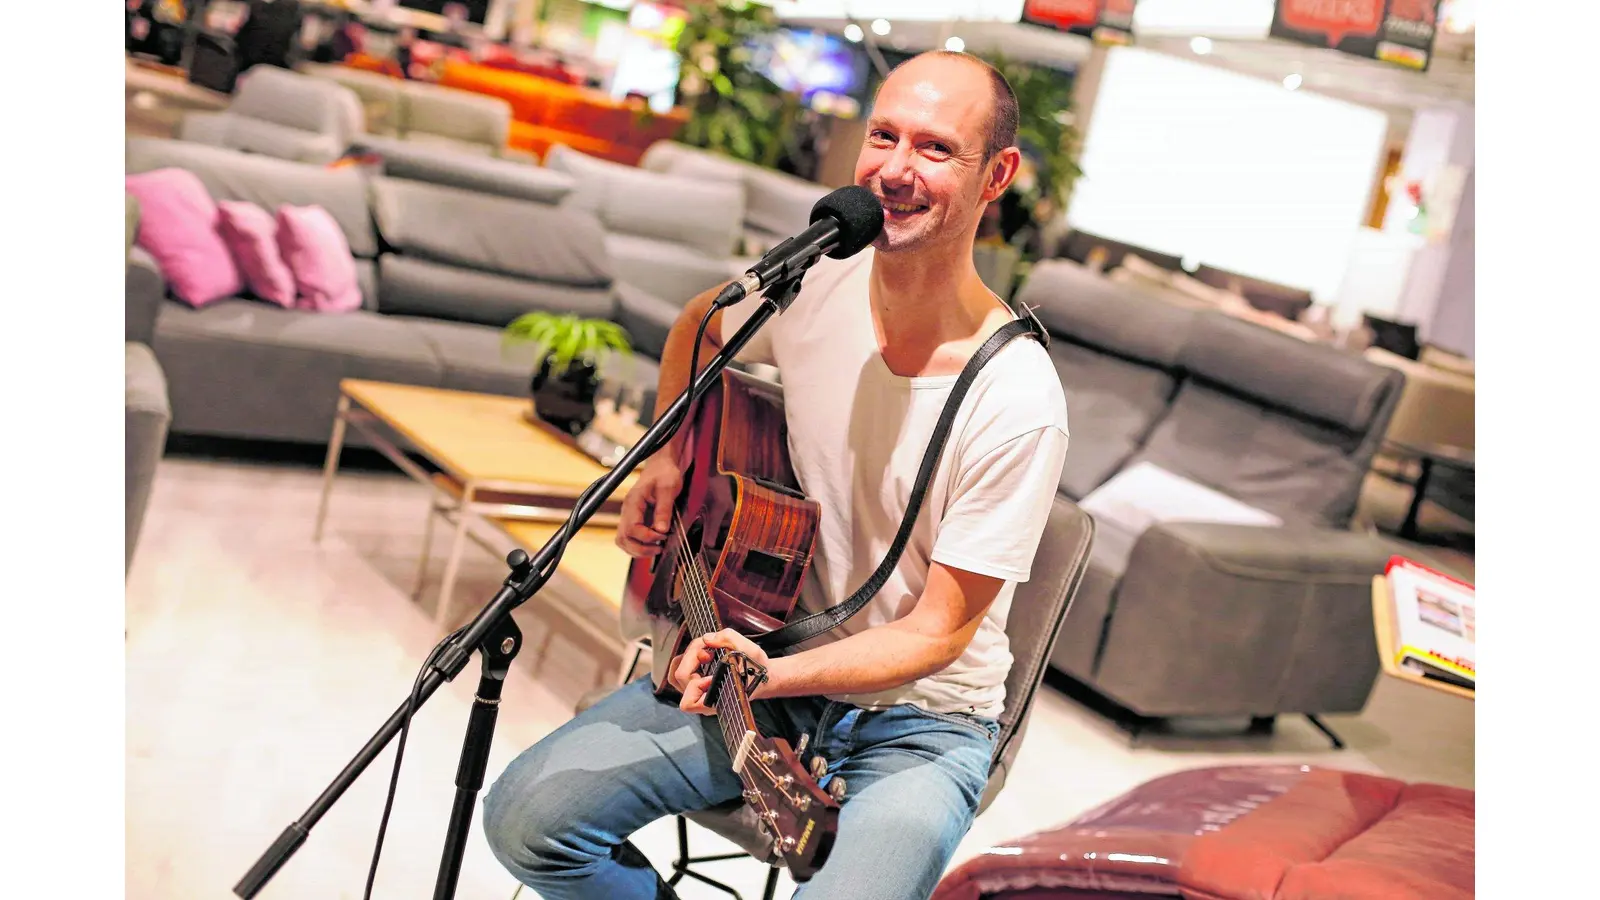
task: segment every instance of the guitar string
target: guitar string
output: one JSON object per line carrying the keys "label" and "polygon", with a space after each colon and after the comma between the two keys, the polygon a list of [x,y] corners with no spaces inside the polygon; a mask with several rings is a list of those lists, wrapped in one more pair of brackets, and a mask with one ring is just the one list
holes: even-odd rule
{"label": "guitar string", "polygon": [[[673,523],[679,538],[678,554],[680,563],[690,567],[683,580],[687,589],[695,593],[696,597],[706,603],[705,609],[709,612],[690,610],[691,623],[704,634],[715,630],[715,622],[706,622],[703,615],[714,614],[708,583],[698,556],[689,551],[687,537],[682,527],[681,519],[675,516]],[[790,793],[782,787],[775,772],[758,756],[751,756],[750,761],[767,777],[773,788],[792,803],[799,803],[799,795]],[[735,696],[719,692],[717,704],[719,710],[744,722],[744,713]],[[727,723],[719,718],[719,725],[723,727],[725,740],[731,748],[743,737],[729,734]],[[734,705],[731,710],[724,706],[724,702]]]}

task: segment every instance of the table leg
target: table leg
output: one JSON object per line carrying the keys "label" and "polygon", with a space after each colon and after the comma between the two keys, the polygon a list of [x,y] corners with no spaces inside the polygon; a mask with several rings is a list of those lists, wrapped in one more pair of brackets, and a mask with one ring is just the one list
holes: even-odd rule
{"label": "table leg", "polygon": [[420,599],[424,585],[427,570],[431,555],[433,532],[435,520],[441,513],[440,500],[436,497],[430,497],[429,508],[426,516],[424,537],[419,555],[419,561],[412,600]]}
{"label": "table leg", "polygon": [[344,441],[351,401],[348,395],[341,394],[337,408],[336,416],[325,461],[323,483],[314,529],[313,542],[320,544],[333,481],[338,465]]}
{"label": "table leg", "polygon": [[456,529],[452,541],[440,589],[436,614],[436,625],[442,629],[446,624],[452,596],[454,582],[458,572],[460,560],[463,553],[469,518],[469,508],[475,493],[475,485],[468,481],[463,487],[461,498],[457,507]]}
{"label": "table leg", "polygon": [[1421,457],[1419,474],[1414,486],[1414,494],[1405,519],[1400,528],[1399,536],[1404,539],[1414,540],[1418,532],[1418,522],[1421,507],[1425,499],[1426,491],[1433,467],[1433,460],[1428,457]]}

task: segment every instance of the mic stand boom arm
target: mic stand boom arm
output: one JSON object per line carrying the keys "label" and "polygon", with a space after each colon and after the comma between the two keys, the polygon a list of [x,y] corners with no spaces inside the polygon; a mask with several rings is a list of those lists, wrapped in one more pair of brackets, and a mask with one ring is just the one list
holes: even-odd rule
{"label": "mic stand boom arm", "polygon": [[[452,897],[492,736],[501,683],[521,641],[510,612],[533,596],[551,577],[566,540],[585,524],[657,444],[663,446],[688,417],[688,408],[712,386],[735,356],[768,320],[792,303],[807,265],[768,289],[748,322],[708,361],[705,368],[613,468],[594,483],[557,533],[531,558],[519,548],[507,557],[513,570],[492,600],[436,657],[418,687],[416,710],[464,668],[473,650],[484,650],[479,691],[473,706],[457,778],[457,791],[434,900]],[[411,703],[409,696],[299,819],[286,828],[233,889],[239,898],[252,899],[308,838],[310,830],[402,729]]]}

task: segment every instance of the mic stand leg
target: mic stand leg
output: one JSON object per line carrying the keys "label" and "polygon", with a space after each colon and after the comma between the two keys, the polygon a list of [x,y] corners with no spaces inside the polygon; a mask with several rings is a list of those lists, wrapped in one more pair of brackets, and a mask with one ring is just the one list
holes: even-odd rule
{"label": "mic stand leg", "polygon": [[[480,679],[469,717],[456,777],[456,794],[449,822],[434,894],[435,900],[448,900],[454,896],[477,803],[492,745],[502,690],[507,673],[522,644],[522,634],[509,614],[500,619],[478,644],[480,659]],[[521,551],[514,551],[510,561],[513,567],[512,577],[519,581],[528,574],[529,558]]]}

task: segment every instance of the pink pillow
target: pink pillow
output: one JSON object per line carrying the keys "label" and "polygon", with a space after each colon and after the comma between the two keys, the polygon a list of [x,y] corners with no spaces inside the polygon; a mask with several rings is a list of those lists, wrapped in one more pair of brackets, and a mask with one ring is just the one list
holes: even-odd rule
{"label": "pink pillow", "polygon": [[238,293],[244,288],[241,275],[218,227],[219,211],[200,179],[194,173],[174,167],[125,176],[125,190],[139,201],[141,213],[137,244],[152,254],[177,299],[197,308]]}
{"label": "pink pillow", "polygon": [[243,201],[219,201],[220,231],[252,293],[259,298],[288,309],[296,306],[296,285],[293,274],[284,260],[279,247],[277,218],[256,204]]}
{"label": "pink pillow", "polygon": [[277,210],[278,239],[282,257],[293,274],[299,297],[296,308],[322,312],[347,312],[360,309],[362,301],[356,266],[341,228],[329,213],[321,207],[284,205]]}

